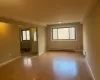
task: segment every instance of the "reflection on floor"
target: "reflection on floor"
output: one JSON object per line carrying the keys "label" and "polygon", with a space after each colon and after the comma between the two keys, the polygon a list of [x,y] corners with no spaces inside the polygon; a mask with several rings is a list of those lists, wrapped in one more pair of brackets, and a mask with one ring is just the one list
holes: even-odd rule
{"label": "reflection on floor", "polygon": [[[57,76],[62,76],[62,78],[71,76],[74,77],[77,75],[77,68],[76,70],[77,64],[74,59],[70,58],[66,58],[64,57],[62,58],[55,58],[55,60],[53,62],[53,67],[54,71]],[[67,69],[66,67],[67,65]]]}
{"label": "reflection on floor", "polygon": [[83,57],[80,53],[64,52],[46,52],[44,55],[31,58],[25,57],[23,57],[12,62],[4,66],[0,67],[0,80],[93,80],[87,67],[85,61]]}

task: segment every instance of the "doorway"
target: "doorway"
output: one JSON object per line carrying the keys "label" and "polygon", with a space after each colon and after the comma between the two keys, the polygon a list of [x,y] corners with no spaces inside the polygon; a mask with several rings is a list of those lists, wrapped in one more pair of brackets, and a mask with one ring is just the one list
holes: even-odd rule
{"label": "doorway", "polygon": [[34,56],[38,55],[38,45],[37,32],[37,28],[20,28],[20,48],[21,56],[31,57]]}

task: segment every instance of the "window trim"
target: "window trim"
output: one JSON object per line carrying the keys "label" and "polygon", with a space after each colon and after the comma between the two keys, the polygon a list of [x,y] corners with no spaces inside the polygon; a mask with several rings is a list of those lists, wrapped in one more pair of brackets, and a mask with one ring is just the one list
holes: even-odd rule
{"label": "window trim", "polygon": [[[68,26],[68,27],[53,27],[51,28],[52,31],[51,31],[51,35],[52,37],[51,37],[52,41],[76,41],[77,38],[77,35],[76,35],[76,26]],[[53,39],[53,29],[57,29],[57,33],[58,33],[58,29],[61,29],[61,28],[71,28],[71,27],[74,27],[75,28],[75,39]],[[69,35],[70,35],[70,31],[69,31]],[[57,34],[57,38],[58,38],[58,34]],[[68,30],[70,30],[68,29]],[[70,37],[70,36],[69,36]]]}
{"label": "window trim", "polygon": [[[27,31],[28,30],[30,34],[30,30],[28,29],[24,29],[26,30],[21,30],[21,41],[29,41],[31,40],[27,40],[27,36],[26,36],[26,40],[23,40],[23,31]],[[27,33],[25,34],[27,35]],[[30,37],[31,39],[31,36]]]}

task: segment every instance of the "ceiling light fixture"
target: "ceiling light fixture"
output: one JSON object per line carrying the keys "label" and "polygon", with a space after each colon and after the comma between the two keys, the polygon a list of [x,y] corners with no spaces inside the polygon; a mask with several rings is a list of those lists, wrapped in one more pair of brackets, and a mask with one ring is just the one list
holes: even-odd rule
{"label": "ceiling light fixture", "polygon": [[60,24],[63,22],[59,21],[57,22]]}

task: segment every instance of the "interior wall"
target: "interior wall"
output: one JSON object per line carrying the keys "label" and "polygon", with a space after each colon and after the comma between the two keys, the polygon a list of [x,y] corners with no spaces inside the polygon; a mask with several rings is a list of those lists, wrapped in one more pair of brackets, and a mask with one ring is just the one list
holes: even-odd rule
{"label": "interior wall", "polygon": [[38,51],[39,55],[43,54],[46,50],[46,28],[44,27],[38,27]]}
{"label": "interior wall", "polygon": [[100,80],[100,1],[98,0],[98,1],[97,5],[96,5],[85,19],[83,23],[83,36],[84,50],[84,54],[86,54],[86,59],[91,69],[94,76],[95,80]]}
{"label": "interior wall", "polygon": [[20,48],[19,33],[19,29],[17,25],[13,24],[0,22],[0,64],[7,61],[17,57],[20,56]]}
{"label": "interior wall", "polygon": [[[82,28],[83,29],[81,24],[79,23],[70,23],[68,24],[64,24],[52,25],[48,25],[46,29],[46,34],[47,40],[46,38],[47,44],[47,50],[54,50],[57,49],[55,50],[69,49],[79,50],[83,50],[83,34],[82,30],[83,32]],[[58,41],[60,40],[56,41],[58,40],[52,40],[52,28],[57,27],[55,28],[60,27],[67,27],[68,26],[75,26],[76,30],[76,40],[62,40]]]}

